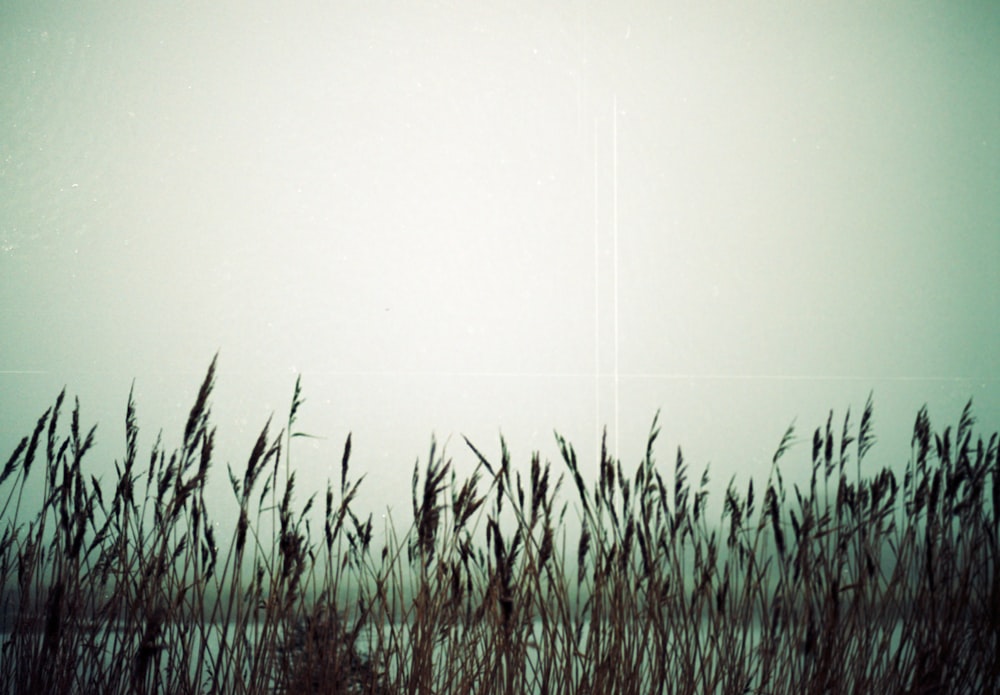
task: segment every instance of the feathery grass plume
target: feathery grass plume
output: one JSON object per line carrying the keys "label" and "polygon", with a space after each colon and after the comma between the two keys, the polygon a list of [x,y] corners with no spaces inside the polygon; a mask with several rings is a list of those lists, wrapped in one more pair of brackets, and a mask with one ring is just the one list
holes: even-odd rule
{"label": "feathery grass plume", "polygon": [[301,397],[301,374],[296,377],[293,393],[293,397],[289,411],[288,423],[289,421],[289,431],[291,431],[291,425],[294,424],[299,408],[304,404],[305,399]]}
{"label": "feathery grass plume", "polygon": [[584,517],[582,521],[582,525],[581,532],[578,544],[577,559],[578,570],[577,579],[578,584],[583,582],[583,579],[586,572],[587,562],[587,557],[590,547],[591,536],[588,518]]}
{"label": "feathery grass plume", "polygon": [[926,469],[927,455],[930,451],[931,437],[931,425],[926,403],[924,404],[918,412],[914,426],[914,430],[911,445],[917,444],[917,452],[916,461],[918,474],[923,475]]}
{"label": "feathery grass plume", "polygon": [[857,459],[859,467],[862,461],[868,452],[877,441],[873,432],[873,392],[869,392],[861,419],[858,439],[857,442]]}
{"label": "feathery grass plume", "polygon": [[23,465],[24,477],[27,478],[35,453],[40,437],[51,412],[51,408],[46,410],[36,423],[35,428],[30,438],[30,442],[25,453]]}
{"label": "feathery grass plume", "polygon": [[196,400],[189,414],[184,431],[183,448],[188,449],[196,432],[204,426],[209,414],[208,401],[214,386],[216,367],[219,353],[217,352],[211,361],[204,379],[199,390]]}
{"label": "feathery grass plume", "polygon": [[[771,526],[779,556],[783,556],[785,552],[785,545],[783,529],[781,525],[778,498],[774,486],[768,486],[765,496],[764,507],[766,516],[770,518]],[[794,524],[794,512],[792,512],[792,518]],[[797,522],[795,525],[797,534]]]}
{"label": "feathery grass plume", "polygon": [[453,534],[457,536],[485,502],[485,497],[477,497],[476,492],[480,477],[477,466],[471,477],[464,482],[456,495],[453,491],[452,498]]}
{"label": "feathery grass plume", "polygon": [[28,444],[29,440],[28,436],[24,436],[20,441],[12,453],[0,474],[0,484],[1,486],[16,468],[21,456]]}
{"label": "feathery grass plume", "polygon": [[730,530],[727,542],[727,545],[731,548],[736,545],[738,532],[742,527],[743,506],[735,489],[734,485],[735,479],[735,475],[731,477],[725,496],[723,519],[727,514],[730,519]]}
{"label": "feathery grass plume", "polygon": [[[576,454],[572,446],[561,436],[556,431],[555,436],[563,460],[566,464],[574,478],[574,482],[577,488],[579,499],[584,509],[584,514],[589,516],[590,510],[586,488],[578,467]],[[602,451],[604,448],[603,442],[606,437],[606,427],[602,436]]]}
{"label": "feathery grass plume", "polygon": [[706,465],[699,485],[699,489],[695,496],[693,512],[694,520],[697,523],[700,517],[701,512],[708,494],[707,488],[709,480],[709,465]]}
{"label": "feathery grass plume", "polygon": [[606,511],[610,516],[612,523],[612,532],[616,534],[620,533],[620,526],[618,516],[615,511],[614,503],[615,491],[615,474],[614,463],[608,454],[606,437],[602,437],[599,484],[595,486],[594,495],[594,503],[599,515]]}
{"label": "feathery grass plume", "polygon": [[622,515],[626,516],[630,514],[631,510],[631,485],[630,481],[624,474],[620,460],[616,463],[618,487],[622,495],[621,509]]}
{"label": "feathery grass plume", "polygon": [[[772,458],[772,472],[776,472],[776,468],[779,461],[791,447],[794,443],[795,421],[794,419],[788,427],[783,435],[777,448]],[[816,449],[814,444],[813,459],[816,460]]]}
{"label": "feathery grass plume", "polygon": [[422,494],[418,498],[417,491],[419,476],[419,461],[415,464],[413,476],[412,491],[413,513],[417,530],[416,549],[423,559],[425,566],[429,566],[434,557],[435,549],[434,541],[440,524],[441,510],[438,500],[445,487],[444,481],[448,473],[451,464],[436,456],[436,440],[432,438],[425,474]]}
{"label": "feathery grass plume", "polygon": [[826,477],[832,475],[834,464],[834,442],[832,426],[833,411],[831,410],[829,413],[825,429],[823,458],[825,463],[825,472]]}
{"label": "feathery grass plume", "polygon": [[498,517],[502,514],[503,502],[505,495],[505,491],[509,491],[510,487],[510,457],[506,442],[503,436],[500,437],[501,456],[500,469],[496,479],[495,513]]}
{"label": "feathery grass plume", "polygon": [[162,429],[157,435],[156,440],[151,448],[149,462],[147,469],[146,481],[145,486],[148,490],[158,467],[162,469],[165,453],[162,448]]}
{"label": "feathery grass plume", "polygon": [[341,492],[342,496],[346,492],[347,486],[347,481],[349,466],[349,462],[351,451],[351,440],[352,434],[348,433],[344,446],[341,464]]}
{"label": "feathery grass plume", "polygon": [[[851,432],[850,415],[850,408],[847,408],[841,432],[838,460],[838,472],[842,475],[847,463],[848,455],[847,451],[850,444],[854,442],[855,438]],[[826,477],[829,478],[833,471],[829,471]]]}
{"label": "feathery grass plume", "polygon": [[295,485],[295,476],[293,472],[288,480],[278,511],[286,515],[286,516],[290,514],[291,502]]}
{"label": "feathery grass plume", "polygon": [[951,427],[947,426],[944,431],[943,436],[935,434],[936,453],[939,460],[945,467],[949,467],[952,462],[951,455],[952,451],[951,444]]}
{"label": "feathery grass plume", "polygon": [[614,470],[614,462],[609,455],[607,447],[606,431],[602,438],[599,465],[599,485],[596,491],[595,499],[596,505],[601,506],[604,502],[610,510],[614,502],[614,485],[615,481]]}
{"label": "feathery grass plume", "polygon": [[51,411],[52,415],[49,421],[46,446],[47,463],[50,465],[56,461],[55,452],[56,433],[60,414],[66,391],[65,385],[57,397],[54,405]]}
{"label": "feathery grass plume", "polygon": [[525,494],[520,473],[518,470],[515,474],[515,486],[517,497],[517,509],[523,509],[524,507]]}
{"label": "feathery grass plume", "polygon": [[199,460],[199,467],[195,479],[199,486],[204,483],[207,477],[207,473],[211,464],[212,456],[214,448],[216,432],[216,428],[212,428],[204,431],[201,440],[201,452]]}
{"label": "feathery grass plume", "polygon": [[972,429],[976,423],[976,419],[972,411],[973,401],[971,397],[964,407],[960,417],[958,428],[956,434],[956,441],[961,442],[965,441],[967,437],[971,435]]}
{"label": "feathery grass plume", "polygon": [[657,499],[659,506],[657,511],[658,515],[662,512],[663,516],[670,517],[671,514],[669,504],[667,488],[658,470],[654,470],[654,475],[658,492],[659,493]]}
{"label": "feathery grass plume", "polygon": [[134,396],[135,380],[133,379],[130,388],[127,401],[125,424],[126,449],[125,462],[125,468],[130,471],[134,465],[138,452],[138,434],[139,430],[138,426]]}
{"label": "feathery grass plume", "polygon": [[686,473],[687,469],[680,446],[678,446],[675,460],[674,477],[674,500],[675,520],[672,526],[672,531],[676,531],[687,518],[687,504],[689,488],[686,484]]}
{"label": "feathery grass plume", "polygon": [[536,451],[531,458],[530,486],[531,492],[531,508],[529,524],[529,528],[534,528],[538,518],[538,512],[540,507],[545,500],[548,489],[549,473],[549,466],[547,462],[544,468],[544,475],[541,471],[540,455]]}
{"label": "feathery grass plume", "polygon": [[243,503],[244,505],[262,469],[266,464],[265,451],[267,447],[268,437],[268,432],[272,418],[270,416],[265,423],[256,441],[249,458],[243,480],[242,487]]}
{"label": "feathery grass plume", "polygon": [[626,574],[629,570],[632,553],[632,545],[634,541],[635,533],[635,521],[633,517],[629,515],[625,524],[625,529],[622,541],[620,560],[622,574]]}

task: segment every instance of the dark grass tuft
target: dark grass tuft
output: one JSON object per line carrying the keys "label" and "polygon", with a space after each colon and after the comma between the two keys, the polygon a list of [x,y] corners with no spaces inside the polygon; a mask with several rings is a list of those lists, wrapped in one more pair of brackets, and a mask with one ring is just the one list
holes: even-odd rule
{"label": "dark grass tuft", "polygon": [[[781,465],[796,449],[794,422],[782,435],[763,488],[727,481],[719,520],[708,519],[712,486],[707,467],[695,478],[679,447],[669,469],[654,460],[659,414],[652,421],[643,459],[634,469],[609,455],[605,436],[598,461],[582,463],[571,444],[555,434],[565,472],[556,476],[536,452],[520,471],[501,438],[497,462],[465,439],[476,466],[464,480],[436,442],[412,473],[412,524],[380,528],[354,510],[364,476],[352,479],[350,434],[343,445],[338,486],[328,481],[322,506],[308,490],[298,504],[290,459],[295,421],[305,400],[296,379],[286,430],[272,436],[269,419],[251,447],[242,477],[228,468],[234,514],[230,527],[216,522],[219,507],[204,490],[216,455],[210,413],[217,364],[214,358],[197,394],[178,449],[170,453],[157,436],[145,473],[137,470],[138,417],[130,390],[125,420],[125,455],[110,481],[86,472],[96,431],[83,429],[76,400],[67,425],[59,423],[65,389],[18,444],[0,472],[0,617],[3,621],[0,674],[6,692],[209,693],[552,693],[997,692],[1000,688],[1000,470],[997,433],[977,438],[971,400],[954,428],[934,431],[926,407],[918,411],[906,470],[869,469],[875,437],[871,394],[855,429],[849,412],[836,428],[832,411],[803,453],[808,482],[785,487]],[[21,503],[36,458],[44,458],[42,508],[26,513]]]}

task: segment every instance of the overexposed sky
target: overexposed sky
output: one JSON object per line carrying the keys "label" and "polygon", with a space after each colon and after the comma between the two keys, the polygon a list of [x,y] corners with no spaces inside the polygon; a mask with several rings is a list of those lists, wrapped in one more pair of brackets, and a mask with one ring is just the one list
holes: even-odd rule
{"label": "overexposed sky", "polygon": [[[304,375],[307,425],[326,437],[301,456],[317,487],[352,429],[359,466],[407,504],[408,472],[435,432],[462,458],[461,432],[493,449],[501,429],[524,462],[533,447],[553,453],[551,430],[560,429],[590,455],[599,423],[619,424],[622,456],[634,463],[655,409],[663,407],[664,461],[678,443],[714,470],[757,474],[795,415],[805,437],[830,408],[860,407],[873,389],[882,439],[905,445],[917,407],[929,400],[936,423],[953,420],[971,395],[985,427],[998,427],[1000,361],[1000,9],[993,3],[622,2],[618,3],[204,3],[13,2],[0,9],[0,410],[8,450],[66,383],[100,424],[108,458],[121,455],[121,413],[134,377],[142,425],[177,432],[212,354],[221,349],[217,409],[226,458],[243,459],[268,412],[286,410],[296,373]],[[907,450],[883,451],[886,465],[902,462]]]}

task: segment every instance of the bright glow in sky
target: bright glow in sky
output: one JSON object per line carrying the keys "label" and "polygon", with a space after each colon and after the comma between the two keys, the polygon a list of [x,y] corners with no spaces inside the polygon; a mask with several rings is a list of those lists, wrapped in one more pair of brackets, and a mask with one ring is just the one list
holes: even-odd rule
{"label": "bright glow in sky", "polygon": [[492,452],[501,429],[523,463],[535,447],[554,458],[553,427],[590,455],[599,423],[615,424],[616,368],[621,455],[637,461],[654,410],[663,407],[663,461],[681,443],[698,469],[710,459],[717,478],[760,472],[793,416],[806,437],[830,408],[859,410],[873,388],[885,466],[904,461],[912,417],[926,400],[936,423],[952,422],[971,395],[984,427],[997,428],[1000,368],[1000,8],[994,3],[543,3],[248,3],[21,3],[0,9],[0,293],[4,339],[0,345],[0,443],[9,451],[66,382],[100,426],[107,457],[119,456],[124,399],[135,376],[141,426],[178,432],[212,354],[221,349],[217,412],[227,459],[242,462],[268,412],[284,413],[298,372],[305,386],[304,428],[325,436],[300,456],[316,487],[335,465],[345,432],[354,430],[357,463],[405,509],[409,469],[435,431],[464,460],[460,432]]}

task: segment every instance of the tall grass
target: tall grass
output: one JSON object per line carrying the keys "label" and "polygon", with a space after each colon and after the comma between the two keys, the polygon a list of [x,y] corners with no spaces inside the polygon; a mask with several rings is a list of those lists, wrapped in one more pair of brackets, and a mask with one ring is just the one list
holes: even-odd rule
{"label": "tall grass", "polygon": [[[793,427],[780,440],[767,481],[743,490],[728,482],[721,519],[708,519],[709,470],[693,478],[679,448],[670,467],[653,459],[658,426],[654,417],[644,458],[632,468],[602,452],[592,483],[571,444],[557,435],[562,461],[555,467],[535,454],[524,469],[514,466],[502,439],[497,459],[465,440],[478,465],[462,479],[436,443],[412,471],[412,524],[377,530],[354,511],[362,479],[352,475],[350,436],[344,444],[339,480],[329,482],[316,510],[314,494],[298,507],[290,458],[302,393],[297,381],[285,429],[263,426],[243,471],[227,470],[237,513],[231,529],[218,525],[206,503],[206,483],[215,459],[210,403],[217,365],[213,359],[187,420],[179,447],[170,452],[158,438],[147,459],[139,460],[136,406],[129,395],[125,424],[125,453],[110,484],[84,472],[95,429],[82,431],[77,402],[64,423],[65,391],[21,441],[0,472],[0,578],[3,628],[0,676],[7,692],[209,693],[605,693],[1000,692],[1000,559],[996,510],[1000,493],[997,434],[975,439],[971,402],[955,427],[934,433],[925,407],[916,417],[910,457],[901,482],[890,469],[868,470],[865,459],[874,441],[871,398],[855,428],[849,412],[838,429],[831,417],[812,434],[809,484],[785,486],[780,466],[796,441]],[[24,502],[30,476],[41,476],[42,508],[28,510]]]}

